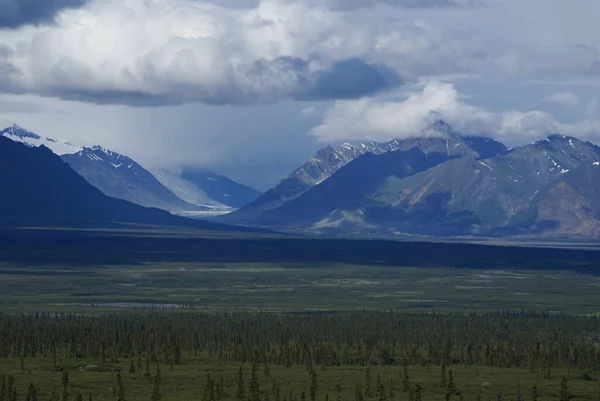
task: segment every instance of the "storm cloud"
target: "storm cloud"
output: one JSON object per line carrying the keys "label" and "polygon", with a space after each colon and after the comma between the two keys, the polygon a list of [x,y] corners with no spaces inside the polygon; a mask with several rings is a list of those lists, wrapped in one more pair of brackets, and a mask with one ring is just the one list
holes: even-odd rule
{"label": "storm cloud", "polygon": [[[0,125],[18,123],[46,135],[88,145],[103,144],[149,165],[202,165],[264,189],[296,168],[326,142],[373,139],[383,140],[398,136],[417,135],[435,118],[442,116],[458,129],[472,133],[485,132],[511,144],[531,141],[552,131],[598,140],[600,127],[598,91],[600,87],[600,3],[596,0],[368,0],[94,0],[74,2],[38,2],[35,10],[15,12],[17,2],[0,1],[1,26],[0,45]],[[23,101],[40,107],[25,107]]]}
{"label": "storm cloud", "polygon": [[16,28],[21,26],[30,24],[35,25],[52,22],[58,12],[68,8],[80,7],[90,0],[0,0],[0,28]]}

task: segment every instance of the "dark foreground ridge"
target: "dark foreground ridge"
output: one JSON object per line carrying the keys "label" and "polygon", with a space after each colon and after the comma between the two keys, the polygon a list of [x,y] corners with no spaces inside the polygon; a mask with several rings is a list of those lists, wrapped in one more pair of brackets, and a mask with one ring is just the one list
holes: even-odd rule
{"label": "dark foreground ridge", "polygon": [[331,239],[244,237],[216,238],[168,235],[159,231],[150,232],[145,235],[111,233],[99,231],[51,230],[0,230],[0,262],[92,266],[102,264],[132,264],[164,262],[248,263],[252,262],[273,263],[347,263],[359,265],[421,267],[442,267],[480,269],[566,270],[600,275],[600,253],[596,250],[483,245],[474,244]]}

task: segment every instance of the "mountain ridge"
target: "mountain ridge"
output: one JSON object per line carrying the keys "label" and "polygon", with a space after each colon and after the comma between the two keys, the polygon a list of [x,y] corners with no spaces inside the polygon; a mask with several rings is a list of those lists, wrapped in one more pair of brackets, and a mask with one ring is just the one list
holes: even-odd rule
{"label": "mountain ridge", "polygon": [[171,215],[167,212],[156,208],[146,208],[121,199],[112,198],[104,194],[76,172],[50,149],[44,146],[28,146],[0,135],[0,188],[7,188],[0,200],[0,226],[8,227],[21,226],[63,226],[84,225],[89,226],[113,224],[128,224],[157,226],[184,227],[215,231],[248,231],[249,229],[216,223],[193,220]]}
{"label": "mountain ridge", "polygon": [[[442,236],[482,235],[486,236],[543,235],[600,236],[600,179],[596,177],[600,171],[600,147],[577,138],[554,134],[530,144],[509,148],[490,138],[460,135],[447,128],[446,135],[422,138],[418,137],[392,141],[388,151],[361,154],[339,168],[325,180],[305,189],[295,197],[267,199],[267,195],[281,193],[286,180],[260,198],[264,205],[257,201],[225,217],[223,221],[325,234],[361,233],[366,234],[410,234]],[[438,159],[430,164],[421,163],[410,172],[399,173],[399,166],[406,162],[404,152],[417,149],[424,155],[435,155]]]}
{"label": "mountain ridge", "polygon": [[[30,147],[45,146],[61,157],[78,173],[83,176],[93,185],[109,196],[130,201],[146,207],[156,207],[183,215],[208,212],[216,214],[228,212],[252,200],[259,195],[258,191],[211,172],[202,175],[196,174],[193,180],[187,180],[182,184],[183,178],[174,176],[158,177],[131,158],[98,145],[90,146],[76,146],[68,142],[42,136],[14,124],[0,131],[0,135]],[[187,187],[187,193],[179,190],[182,185]],[[208,190],[201,189],[202,185],[206,186]],[[221,183],[222,188],[217,184]]]}

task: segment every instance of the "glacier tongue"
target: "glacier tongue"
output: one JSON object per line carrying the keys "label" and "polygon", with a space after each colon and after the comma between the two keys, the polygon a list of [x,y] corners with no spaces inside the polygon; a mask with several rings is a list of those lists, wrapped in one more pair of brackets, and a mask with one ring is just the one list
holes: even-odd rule
{"label": "glacier tongue", "polygon": [[203,191],[199,187],[188,181],[180,177],[177,173],[164,169],[155,169],[150,172],[166,187],[174,193],[177,197],[189,203],[199,206],[207,207],[212,209],[221,210],[225,213],[233,211],[233,209],[212,199]]}

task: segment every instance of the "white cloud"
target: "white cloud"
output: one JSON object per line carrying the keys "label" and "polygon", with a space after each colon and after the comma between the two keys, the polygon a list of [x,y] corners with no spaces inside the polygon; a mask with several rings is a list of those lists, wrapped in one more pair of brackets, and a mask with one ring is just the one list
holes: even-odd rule
{"label": "white cloud", "polygon": [[[356,60],[341,66],[365,85],[365,94],[396,84],[393,70],[381,66],[388,54],[401,57],[417,52],[426,52],[435,44],[427,27],[420,24],[396,21],[388,24],[381,31],[371,24],[353,21],[348,14],[301,1],[281,0],[263,0],[257,7],[248,9],[229,9],[198,0],[95,0],[80,9],[63,11],[57,18],[57,25],[23,29],[4,35],[0,41],[0,92],[29,93],[102,103],[163,104],[187,102],[222,103],[257,103],[274,101],[284,98],[312,97],[319,98],[323,86],[336,77],[341,62]],[[326,97],[338,97],[336,90],[342,83],[337,81]],[[345,82],[352,87],[357,82]],[[398,44],[398,34],[403,40]]]}
{"label": "white cloud", "polygon": [[572,107],[579,105],[579,99],[574,93],[570,92],[557,92],[548,96],[543,100],[550,102],[557,103],[565,106]]}
{"label": "white cloud", "polygon": [[398,101],[375,98],[362,99],[355,101],[337,101],[327,112],[322,124],[312,129],[310,133],[323,142],[338,142],[344,140],[368,140],[383,141],[412,136],[437,135],[428,129],[434,121],[443,119],[461,133],[492,136],[502,140],[521,141],[540,138],[553,133],[561,133],[595,140],[600,133],[600,121],[591,117],[575,123],[561,123],[550,114],[539,110],[521,111],[512,109],[500,111],[494,111],[466,103],[452,84],[433,81],[427,83],[422,89],[408,94],[404,100]]}
{"label": "white cloud", "polygon": [[310,116],[315,114],[316,112],[316,111],[315,107],[314,107],[310,106],[312,107],[307,107],[303,109],[300,111],[300,115],[305,116]]}

